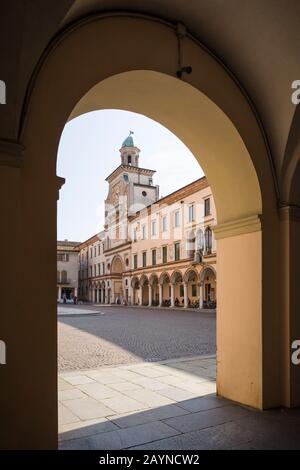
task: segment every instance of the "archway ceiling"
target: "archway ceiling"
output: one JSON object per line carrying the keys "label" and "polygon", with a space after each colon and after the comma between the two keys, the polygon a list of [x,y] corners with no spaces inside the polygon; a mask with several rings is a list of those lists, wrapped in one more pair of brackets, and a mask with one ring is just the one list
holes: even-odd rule
{"label": "archway ceiling", "polygon": [[1,109],[1,139],[17,139],[22,106],[30,77],[43,51],[52,38],[67,25],[84,16],[94,13],[120,10],[150,14],[175,23],[179,20],[185,24],[190,32],[202,42],[222,60],[234,74],[250,96],[262,120],[268,138],[279,180],[291,125],[296,108],[290,101],[292,81],[300,78],[300,62],[299,58],[300,42],[300,2],[296,0],[252,0],[248,2],[237,0],[194,0],[179,0],[115,0],[47,0],[31,2],[17,0],[1,6],[0,31],[0,44],[10,44],[1,51],[2,78],[9,84],[9,102],[5,110]]}

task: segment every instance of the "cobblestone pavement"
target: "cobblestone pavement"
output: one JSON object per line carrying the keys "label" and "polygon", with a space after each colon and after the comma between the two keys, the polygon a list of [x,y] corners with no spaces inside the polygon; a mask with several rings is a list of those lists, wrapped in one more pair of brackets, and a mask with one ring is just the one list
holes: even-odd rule
{"label": "cobblestone pavement", "polygon": [[238,405],[215,395],[215,357],[180,359],[157,363],[146,362],[63,373],[59,375],[59,449],[96,449],[100,450],[119,449],[163,450],[214,449],[300,449],[300,410],[273,410],[262,412]]}
{"label": "cobblestone pavement", "polygon": [[58,359],[59,371],[67,371],[96,368],[103,365],[111,365],[126,364],[143,361],[152,362],[170,359],[196,356],[215,353],[215,314],[210,312],[182,311],[181,310],[136,308],[112,306],[108,307],[100,306],[81,306],[68,305],[59,307],[58,326],[58,342],[59,348]]}

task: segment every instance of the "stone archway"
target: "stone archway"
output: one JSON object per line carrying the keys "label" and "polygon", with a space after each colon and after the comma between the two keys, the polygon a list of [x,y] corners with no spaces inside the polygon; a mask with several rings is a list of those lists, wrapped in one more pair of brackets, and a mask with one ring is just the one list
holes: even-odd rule
{"label": "stone archway", "polygon": [[124,262],[123,262],[122,258],[118,255],[117,255],[112,259],[110,273],[112,277],[112,297],[111,301],[114,303],[121,303],[124,297],[122,274],[125,270]]}
{"label": "stone archway", "polygon": [[132,304],[135,305],[139,305],[140,303],[140,298],[139,294],[140,290],[140,284],[139,280],[137,276],[134,276],[131,281],[132,293]]}
{"label": "stone archway", "polygon": [[159,305],[162,306],[171,306],[171,294],[170,277],[168,273],[164,272],[160,275],[159,280]]}
{"label": "stone archway", "polygon": [[184,306],[187,307],[194,306],[197,301],[198,303],[199,299],[199,277],[197,271],[194,269],[188,269],[185,273],[183,277],[184,285],[184,292],[185,296],[184,301]]}
{"label": "stone archway", "polygon": [[171,277],[171,305],[177,307],[183,307],[184,305],[184,294],[183,277],[181,272],[179,271],[174,271]]}
{"label": "stone archway", "polygon": [[140,279],[141,293],[141,304],[144,306],[148,306],[149,304],[149,281],[147,276],[146,275],[142,275]]}
{"label": "stone archway", "polygon": [[216,271],[210,266],[206,266],[202,271],[200,275],[200,284],[201,294],[200,296],[203,309],[204,308],[216,308],[217,296],[217,288]]}
{"label": "stone archway", "polygon": [[[151,306],[158,306],[159,304],[159,283],[157,274],[153,273],[152,273],[149,279],[149,284],[151,288]],[[150,301],[149,304],[150,306]]]}
{"label": "stone archway", "polygon": [[[61,181],[54,172],[60,135],[67,120],[94,109],[117,108],[138,112],[158,121],[178,136],[190,149],[201,164],[213,190],[219,224],[215,231],[218,244],[218,365],[217,388],[220,395],[259,408],[272,407],[283,403],[281,369],[272,367],[280,361],[281,353],[279,305],[279,260],[275,256],[279,240],[278,220],[273,179],[264,135],[250,101],[226,68],[196,40],[190,36],[184,41],[184,55],[193,68],[193,73],[181,80],[176,79],[177,42],[173,26],[144,18],[117,17],[113,18],[97,16],[82,21],[63,32],[47,50],[32,80],[24,106],[20,137],[25,148],[21,170],[16,166],[17,177],[13,179],[16,198],[22,202],[14,218],[20,226],[15,232],[22,234],[18,246],[21,256],[20,275],[23,279],[18,295],[21,299],[20,326],[23,337],[16,337],[15,330],[8,338],[14,344],[16,340],[30,363],[35,364],[26,390],[19,387],[20,402],[34,400],[40,410],[45,409],[45,415],[29,416],[27,410],[21,410],[17,417],[21,435],[30,435],[29,447],[57,447],[56,354],[56,295],[55,274],[56,268],[56,202]],[[47,248],[47,264],[41,274],[40,282],[46,286],[44,312],[41,319],[38,299],[27,295],[31,288],[29,270],[35,273]],[[30,344],[26,342],[24,332],[34,330],[40,333]],[[41,390],[40,378],[46,368],[47,380]],[[131,43],[130,55],[123,40],[124,34]],[[271,273],[267,268],[270,258],[274,264]],[[238,271],[239,275],[233,287],[232,279]],[[243,355],[239,349],[239,344],[243,344]],[[31,425],[30,434],[27,428],[28,421]],[[82,67],[78,74],[78,61]],[[15,412],[11,407],[9,416]]]}

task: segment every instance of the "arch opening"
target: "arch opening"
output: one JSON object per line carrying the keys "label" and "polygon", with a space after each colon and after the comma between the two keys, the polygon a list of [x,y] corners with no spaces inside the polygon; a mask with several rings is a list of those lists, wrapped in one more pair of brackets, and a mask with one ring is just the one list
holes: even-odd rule
{"label": "arch opening", "polygon": [[[214,194],[219,224],[214,228],[218,245],[218,378],[218,394],[255,407],[273,406],[279,403],[279,382],[275,376],[274,383],[264,381],[265,353],[261,350],[264,339],[262,309],[266,296],[262,291],[262,235],[260,217],[274,204],[270,172],[264,139],[248,100],[224,68],[200,45],[187,37],[184,52],[193,66],[193,73],[183,81],[175,78],[177,58],[176,39],[172,29],[150,21],[123,17],[114,19],[96,20],[84,23],[65,36],[58,47],[53,47],[42,66],[33,89],[21,134],[25,147],[21,194],[23,203],[21,221],[24,227],[30,227],[22,241],[22,250],[26,253],[22,290],[24,299],[31,286],[25,268],[31,264],[34,273],[39,269],[37,253],[43,253],[46,245],[55,260],[56,199],[61,180],[57,180],[55,173],[56,154],[63,127],[67,121],[87,112],[100,109],[123,109],[145,115],[160,123],[180,138],[200,162]],[[47,410],[56,415],[56,322],[53,303],[45,304],[43,321],[38,319],[38,306],[34,298],[27,300],[24,317],[33,318],[34,311],[40,328],[40,350],[47,341],[48,346],[43,367],[35,372],[37,378],[46,367],[52,374],[46,391]],[[55,262],[42,273],[41,282],[49,285],[46,298],[55,298],[55,285],[48,281],[55,278]],[[55,447],[57,434],[56,419],[52,418],[50,434],[51,446]],[[133,302],[139,302],[140,283],[136,278],[131,286],[136,295]],[[123,40],[124,34],[132,38],[132,47],[129,55]],[[170,276],[159,278],[159,288],[170,285]],[[239,354],[238,346],[244,344],[244,354]],[[57,70],[61,70],[61,80],[57,84]],[[82,62],[81,72],[78,76],[78,59]],[[238,271],[239,275],[233,286],[232,279]],[[34,362],[34,354],[29,354],[28,360]],[[108,298],[111,294],[111,286],[107,285]],[[154,58],[153,49],[158,51]]]}

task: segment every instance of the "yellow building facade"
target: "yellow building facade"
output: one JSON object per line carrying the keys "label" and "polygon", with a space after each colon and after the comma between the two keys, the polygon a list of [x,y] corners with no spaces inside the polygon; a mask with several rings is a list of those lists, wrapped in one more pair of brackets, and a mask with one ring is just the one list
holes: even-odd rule
{"label": "yellow building facade", "polygon": [[153,176],[156,171],[139,167],[139,150],[131,133],[124,141],[120,150],[122,163],[105,179],[109,185],[105,206],[105,225],[103,231],[80,244],[79,265],[79,299],[97,303],[189,308],[216,308],[216,242],[212,229],[216,223],[216,213],[213,194],[205,176],[159,199],[159,187],[154,185]]}

